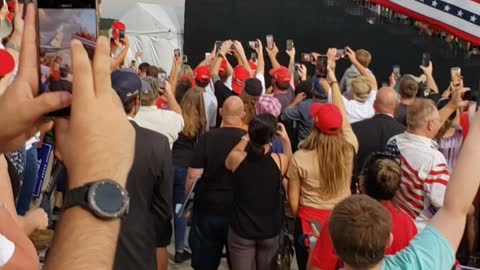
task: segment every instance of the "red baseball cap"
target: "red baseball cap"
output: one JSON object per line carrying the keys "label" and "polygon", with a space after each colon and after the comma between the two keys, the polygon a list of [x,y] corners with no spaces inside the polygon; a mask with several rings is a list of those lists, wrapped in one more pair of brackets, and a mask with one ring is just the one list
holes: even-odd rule
{"label": "red baseball cap", "polygon": [[275,70],[271,69],[270,72],[269,72],[272,77],[273,78],[281,85],[288,85],[290,82],[292,78],[292,76],[289,71],[288,68],[282,66]]}
{"label": "red baseball cap", "polygon": [[211,77],[210,72],[210,70],[208,66],[198,66],[194,71],[194,75],[196,80],[200,82],[205,83],[209,82]]}
{"label": "red baseball cap", "polygon": [[225,59],[223,59],[220,66],[219,71],[219,73],[223,73],[227,72],[227,60]]}
{"label": "red baseball cap", "polygon": [[126,25],[121,22],[117,21],[112,24],[112,37],[116,40],[118,40],[120,37],[119,31],[121,30],[125,31],[126,29]]}
{"label": "red baseball cap", "polygon": [[180,82],[185,81],[189,81],[193,88],[194,87],[196,86],[195,81],[193,78],[185,75],[183,76],[182,76],[177,80]]}
{"label": "red baseball cap", "polygon": [[245,81],[250,78],[250,74],[249,73],[244,67],[239,65],[240,66],[235,67],[234,72],[234,74],[232,78],[232,89],[236,94],[240,94],[243,90],[245,86]]}
{"label": "red baseball cap", "polygon": [[11,54],[8,51],[0,49],[0,77],[2,77],[10,73],[14,70],[15,66],[15,61]]}
{"label": "red baseball cap", "polygon": [[314,103],[310,110],[310,113],[313,119],[315,126],[323,133],[329,135],[335,135],[340,133],[342,129],[343,119],[342,115],[338,107],[332,104]]}

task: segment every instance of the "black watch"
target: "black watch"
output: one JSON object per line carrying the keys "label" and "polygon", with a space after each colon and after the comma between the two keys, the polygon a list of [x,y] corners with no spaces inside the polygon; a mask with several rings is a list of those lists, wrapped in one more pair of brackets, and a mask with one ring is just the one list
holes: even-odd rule
{"label": "black watch", "polygon": [[114,181],[110,180],[100,180],[66,192],[64,200],[64,210],[72,207],[79,206],[92,212],[96,217],[107,220],[120,218],[128,214],[130,199],[127,190]]}

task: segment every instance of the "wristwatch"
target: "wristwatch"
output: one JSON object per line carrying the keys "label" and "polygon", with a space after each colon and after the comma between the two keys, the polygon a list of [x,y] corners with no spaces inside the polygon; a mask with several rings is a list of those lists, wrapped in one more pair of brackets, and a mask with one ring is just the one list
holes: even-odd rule
{"label": "wristwatch", "polygon": [[79,206],[89,211],[97,217],[101,219],[110,220],[120,218],[129,214],[128,213],[130,200],[127,190],[114,181],[106,179],[90,183],[85,185],[68,191],[65,196],[63,209],[67,209],[73,207]]}

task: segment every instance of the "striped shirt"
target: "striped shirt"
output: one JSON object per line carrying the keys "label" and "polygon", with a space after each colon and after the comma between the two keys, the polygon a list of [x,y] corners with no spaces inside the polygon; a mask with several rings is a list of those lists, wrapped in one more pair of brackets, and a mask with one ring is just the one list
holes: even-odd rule
{"label": "striped shirt", "polygon": [[445,137],[438,140],[437,141],[437,142],[439,146],[439,151],[443,154],[447,161],[447,163],[450,169],[453,169],[460,152],[463,141],[463,132],[462,128],[455,128],[455,131],[453,135],[449,137]]}
{"label": "striped shirt", "polygon": [[444,197],[449,178],[449,169],[445,158],[438,148],[437,143],[428,138],[405,132],[390,139],[386,147],[386,152],[400,158],[402,176],[400,186],[394,199],[399,207],[415,220],[418,231],[423,230],[428,222],[433,216],[437,210],[443,206]]}

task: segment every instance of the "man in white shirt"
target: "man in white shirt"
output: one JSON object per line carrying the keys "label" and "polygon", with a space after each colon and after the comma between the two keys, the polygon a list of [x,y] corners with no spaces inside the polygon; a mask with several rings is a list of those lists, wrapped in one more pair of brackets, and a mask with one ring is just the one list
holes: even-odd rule
{"label": "man in white shirt", "polygon": [[164,135],[168,138],[171,148],[173,147],[173,143],[178,139],[178,133],[182,131],[184,127],[184,121],[182,115],[182,111],[171,89],[170,83],[166,82],[165,91],[167,98],[169,110],[162,110],[157,108],[156,103],[160,91],[160,87],[157,80],[153,78],[145,78],[149,86],[141,90],[141,105],[134,119],[135,122],[142,127],[155,131]]}

